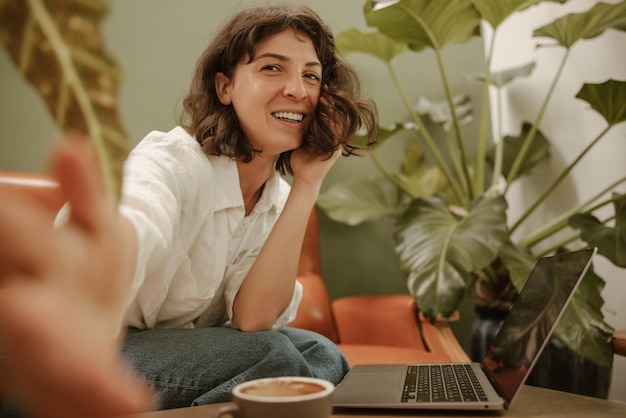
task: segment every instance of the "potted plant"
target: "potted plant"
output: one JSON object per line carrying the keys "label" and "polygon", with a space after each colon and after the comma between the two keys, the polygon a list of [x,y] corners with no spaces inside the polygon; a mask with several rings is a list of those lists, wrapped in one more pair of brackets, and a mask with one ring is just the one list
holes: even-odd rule
{"label": "potted plant", "polygon": [[[373,30],[365,33],[353,28],[336,36],[337,47],[344,55],[356,52],[369,54],[381,60],[389,71],[390,79],[410,116],[410,120],[379,128],[378,144],[368,154],[382,175],[374,179],[358,179],[333,185],[321,195],[318,204],[332,220],[353,225],[392,216],[395,220],[394,241],[401,268],[406,272],[409,292],[413,294],[422,312],[432,320],[453,314],[468,293],[475,295],[481,304],[504,306],[513,302],[536,260],[540,256],[581,246],[594,246],[616,266],[626,267],[626,194],[610,193],[618,186],[626,183],[626,176],[603,187],[594,197],[543,225],[534,225],[534,232],[521,237],[514,234],[531,213],[545,201],[610,128],[626,120],[626,81],[611,80],[598,84],[584,84],[576,96],[604,118],[608,125],[557,178],[551,179],[538,200],[530,203],[521,217],[513,221],[507,219],[507,199],[510,185],[549,159],[550,142],[540,131],[542,118],[560,74],[556,75],[535,120],[524,123],[519,137],[490,138],[488,116],[490,89],[496,91],[533,71],[533,64],[500,72],[490,72],[491,50],[487,52],[485,73],[471,77],[483,83],[482,113],[478,133],[470,138],[460,127],[471,112],[471,103],[451,90],[440,51],[452,43],[463,43],[480,34],[481,24],[492,26],[497,37],[497,27],[520,11],[541,2],[537,0],[494,1],[490,0],[403,0],[381,1],[367,0],[363,9],[366,21]],[[613,329],[605,322],[601,311],[603,280],[592,270],[585,278],[558,327],[554,336],[572,350],[599,365],[610,367],[613,355],[610,343]],[[576,46],[577,41],[597,36],[608,28],[623,30],[626,25],[626,0],[616,4],[598,4],[582,13],[565,16],[535,30],[533,36],[547,38],[567,50]],[[434,52],[444,88],[444,103],[434,103],[422,97],[415,106],[409,99],[407,92],[412,86],[401,85],[393,64],[400,54],[419,53],[426,49]],[[396,171],[383,165],[376,155],[379,148],[398,138],[404,138],[410,132],[400,168]],[[614,215],[601,221],[594,214],[599,208],[613,207]],[[569,229],[571,235],[554,243],[553,234]]]}

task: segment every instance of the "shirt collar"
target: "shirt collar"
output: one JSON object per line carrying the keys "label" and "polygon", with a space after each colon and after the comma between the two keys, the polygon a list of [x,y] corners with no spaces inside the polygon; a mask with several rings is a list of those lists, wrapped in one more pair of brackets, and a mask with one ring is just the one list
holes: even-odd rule
{"label": "shirt collar", "polygon": [[274,170],[271,176],[266,182],[260,199],[255,207],[253,212],[259,211],[260,212],[265,212],[270,210],[279,206],[280,194],[280,181],[281,177],[278,171]]}
{"label": "shirt collar", "polygon": [[[208,158],[214,174],[216,183],[216,192],[215,209],[220,210],[232,208],[243,208],[244,204],[239,181],[239,175],[236,161],[230,157],[209,155]],[[275,207],[278,207],[280,202],[280,174],[275,170],[265,184],[261,197],[254,208],[253,212],[265,212]]]}

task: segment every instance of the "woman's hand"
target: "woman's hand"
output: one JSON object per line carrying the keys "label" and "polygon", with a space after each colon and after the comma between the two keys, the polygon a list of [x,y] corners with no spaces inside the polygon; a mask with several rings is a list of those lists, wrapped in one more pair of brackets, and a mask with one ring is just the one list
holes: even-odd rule
{"label": "woman's hand", "polygon": [[303,184],[319,188],[326,175],[341,155],[341,148],[337,149],[330,158],[327,156],[313,156],[305,147],[300,147],[292,152],[290,161],[294,176],[294,183]]}
{"label": "woman's hand", "polygon": [[146,409],[151,399],[151,392],[131,376],[131,372],[122,364],[119,349],[123,312],[132,276],[136,246],[134,235],[127,221],[119,215],[115,203],[106,195],[95,155],[84,138],[63,141],[53,154],[51,171],[60,183],[62,193],[71,206],[71,216],[65,224],[54,230],[50,224],[54,209],[44,207],[27,196],[14,191],[0,189],[0,310],[1,382],[10,397],[17,400],[33,417],[103,417],[136,412]]}
{"label": "woman's hand", "polygon": [[[332,135],[335,139],[336,149],[331,156],[314,156],[308,151],[304,145],[292,152],[290,161],[294,176],[294,182],[301,182],[305,184],[320,187],[323,180],[328,172],[342,154],[342,149],[338,144],[339,132],[340,128],[328,117],[326,120]],[[322,94],[320,101],[325,104],[327,108],[331,109],[332,107],[328,105],[328,99],[326,95]]]}

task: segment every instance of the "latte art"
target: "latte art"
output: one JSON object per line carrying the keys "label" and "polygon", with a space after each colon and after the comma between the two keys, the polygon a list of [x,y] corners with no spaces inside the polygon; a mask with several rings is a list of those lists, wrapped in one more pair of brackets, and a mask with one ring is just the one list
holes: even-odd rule
{"label": "latte art", "polygon": [[277,379],[263,382],[258,384],[243,388],[241,391],[243,394],[255,396],[285,397],[294,396],[301,396],[324,391],[324,387],[315,383],[296,381],[286,381]]}

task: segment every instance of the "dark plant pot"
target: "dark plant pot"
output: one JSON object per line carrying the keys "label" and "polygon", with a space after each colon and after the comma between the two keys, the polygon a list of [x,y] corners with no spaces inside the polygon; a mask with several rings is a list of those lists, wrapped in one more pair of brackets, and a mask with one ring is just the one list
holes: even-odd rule
{"label": "dark plant pot", "polygon": [[[556,338],[552,338],[547,345],[527,380],[526,384],[594,397],[607,399],[610,387],[612,371],[610,367],[598,365],[582,357],[561,343]],[[507,308],[489,307],[481,305],[476,305],[477,317],[472,326],[470,358],[475,361],[481,361],[508,312]]]}

